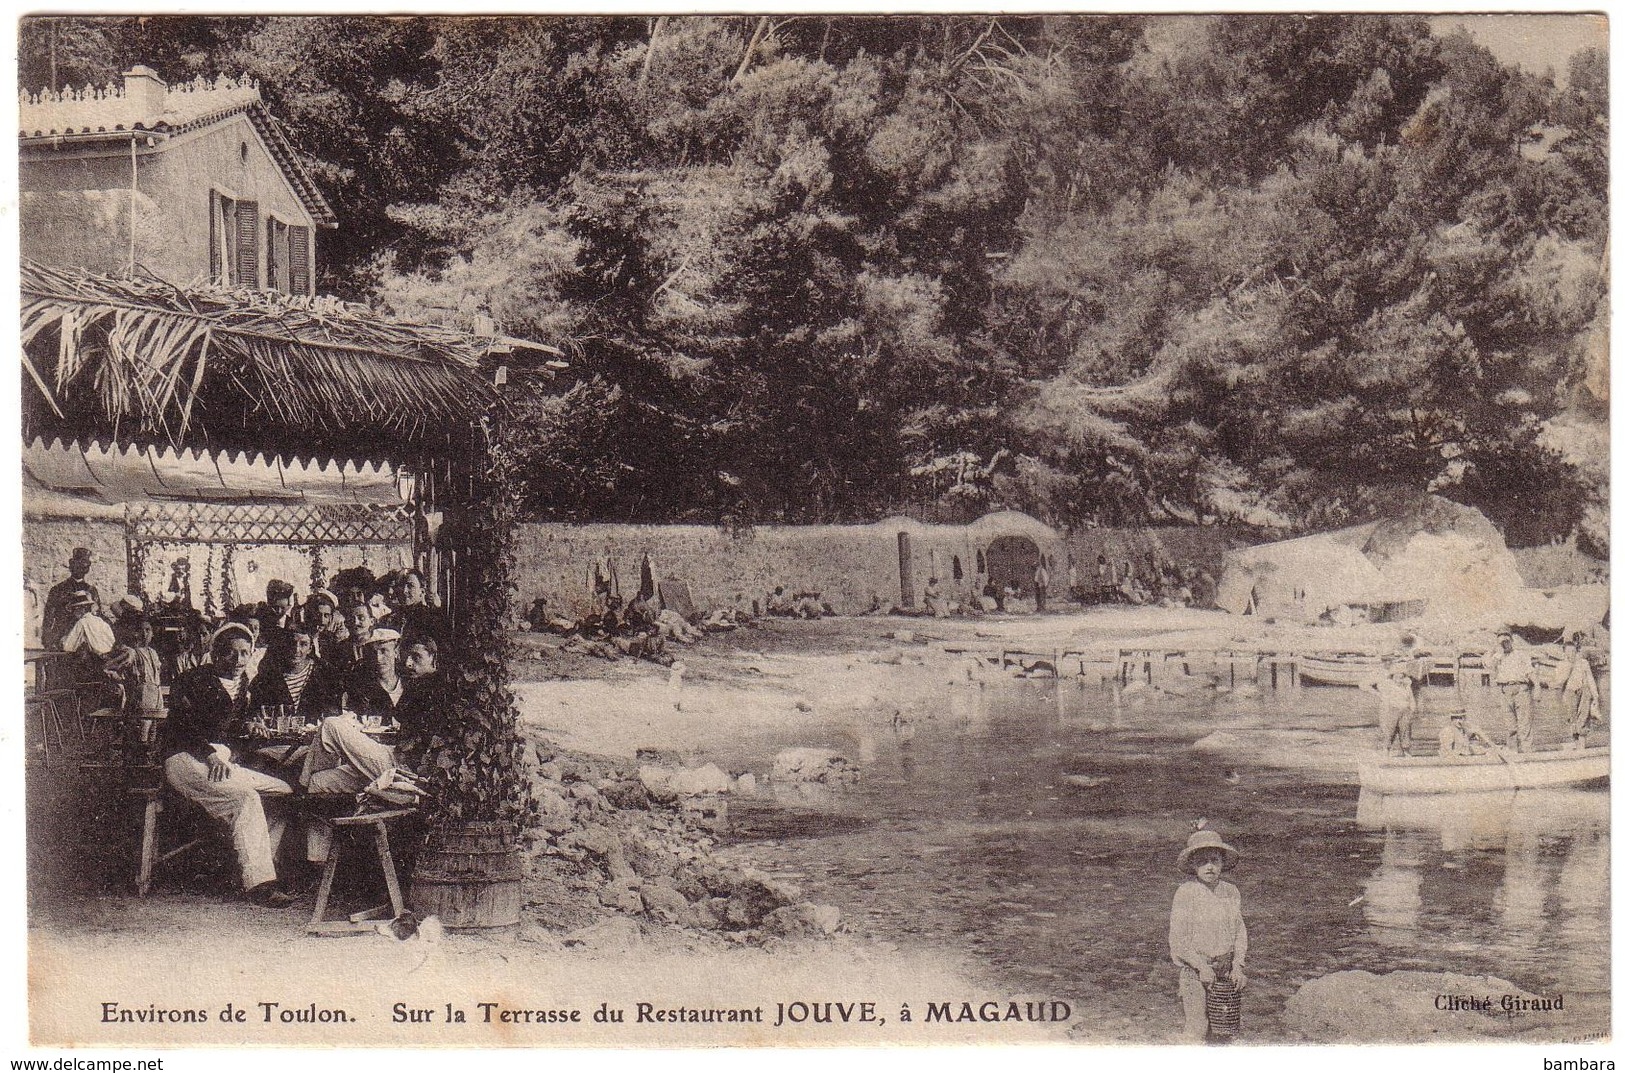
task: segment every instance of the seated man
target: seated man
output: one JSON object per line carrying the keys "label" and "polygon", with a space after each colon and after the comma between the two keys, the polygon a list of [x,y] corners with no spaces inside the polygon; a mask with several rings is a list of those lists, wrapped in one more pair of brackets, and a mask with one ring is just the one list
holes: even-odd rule
{"label": "seated man", "polygon": [[[1463,758],[1481,755],[1499,749],[1496,744],[1476,728],[1467,723],[1465,710],[1459,709],[1451,712],[1439,735],[1439,754],[1441,758]],[[1478,748],[1480,742],[1487,748]]]}
{"label": "seated man", "polygon": [[[437,671],[438,645],[432,637],[417,638],[407,648],[402,668],[395,667],[400,637],[392,631],[378,630],[367,647],[374,663],[373,681],[364,684],[360,695],[351,694],[353,712],[325,718],[306,756],[301,782],[313,793],[358,793],[393,768],[408,768],[420,762],[436,729],[443,724],[447,703]],[[389,702],[389,714],[400,727],[396,746],[386,745],[365,732],[357,715],[382,714],[380,696]],[[307,858],[312,861],[325,861],[332,831],[327,824],[312,824],[307,843]]]}
{"label": "seated man", "polygon": [[946,606],[943,600],[938,577],[932,576],[928,580],[924,590],[923,597],[924,607],[926,614],[935,617],[944,617],[947,612]]}
{"label": "seated man", "polygon": [[176,792],[201,806],[211,818],[229,824],[245,890],[251,901],[266,907],[284,907],[295,900],[278,886],[274,859],[285,826],[281,818],[269,819],[263,797],[280,798],[292,793],[290,785],[235,762],[226,740],[239,733],[252,702],[245,671],[254,643],[247,627],[230,622],[215,633],[210,644],[210,663],[185,672],[176,679],[170,698],[170,713],[164,727],[168,755],[164,766],[166,781]]}

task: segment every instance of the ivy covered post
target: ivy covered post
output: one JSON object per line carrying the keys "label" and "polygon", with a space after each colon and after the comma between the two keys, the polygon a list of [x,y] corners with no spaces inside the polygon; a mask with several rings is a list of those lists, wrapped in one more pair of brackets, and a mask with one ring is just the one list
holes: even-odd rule
{"label": "ivy covered post", "polygon": [[450,629],[440,666],[447,685],[448,710],[440,733],[431,739],[422,767],[430,794],[427,805],[429,836],[412,875],[411,904],[419,914],[434,913],[452,928],[500,927],[518,923],[520,862],[516,839],[535,813],[516,704],[510,688],[508,623],[517,507],[510,455],[479,429],[475,447],[454,462],[442,489],[440,545],[450,569]]}

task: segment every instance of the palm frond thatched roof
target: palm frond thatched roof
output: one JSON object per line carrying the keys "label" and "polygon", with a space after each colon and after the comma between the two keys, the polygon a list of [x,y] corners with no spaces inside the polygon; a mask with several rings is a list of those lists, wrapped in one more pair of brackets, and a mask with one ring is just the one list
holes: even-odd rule
{"label": "palm frond thatched roof", "polygon": [[458,443],[497,399],[481,363],[517,342],[476,337],[447,328],[393,321],[336,300],[224,289],[182,289],[161,281],[113,279],[23,262],[21,274],[24,435],[113,436],[163,444],[334,451],[360,457],[419,455]]}

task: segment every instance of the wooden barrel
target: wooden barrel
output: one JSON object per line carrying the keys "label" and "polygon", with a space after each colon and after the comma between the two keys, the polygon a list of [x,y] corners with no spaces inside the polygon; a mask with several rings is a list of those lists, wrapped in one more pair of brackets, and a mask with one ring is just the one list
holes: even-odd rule
{"label": "wooden barrel", "polygon": [[419,917],[434,915],[449,929],[478,929],[508,927],[519,923],[522,866],[513,825],[500,822],[472,822],[430,829],[411,876],[409,904]]}

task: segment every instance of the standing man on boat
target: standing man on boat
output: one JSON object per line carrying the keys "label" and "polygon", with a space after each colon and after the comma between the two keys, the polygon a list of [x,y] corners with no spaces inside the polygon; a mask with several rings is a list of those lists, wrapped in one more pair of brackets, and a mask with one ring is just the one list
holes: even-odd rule
{"label": "standing man on boat", "polygon": [[1533,707],[1535,676],[1533,660],[1526,649],[1515,649],[1513,635],[1509,629],[1503,628],[1496,635],[1501,650],[1492,661],[1492,677],[1503,708],[1513,724],[1508,741],[1520,753],[1531,751],[1533,738]]}

